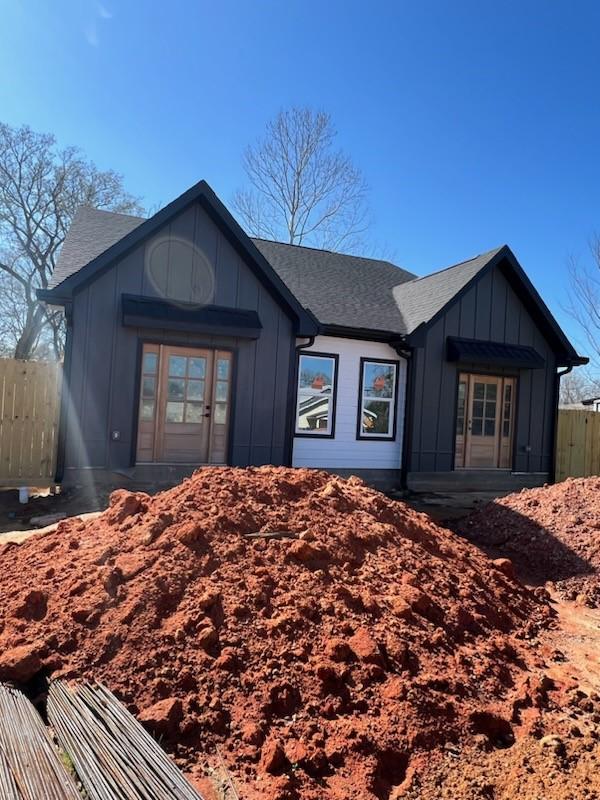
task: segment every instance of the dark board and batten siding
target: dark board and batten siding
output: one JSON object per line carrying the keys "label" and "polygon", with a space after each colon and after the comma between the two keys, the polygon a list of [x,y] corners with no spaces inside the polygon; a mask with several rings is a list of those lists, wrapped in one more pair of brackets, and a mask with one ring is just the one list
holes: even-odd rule
{"label": "dark board and batten siding", "polygon": [[[292,322],[198,203],[182,212],[151,239],[137,247],[75,295],[73,302],[73,341],[68,430],[65,463],[67,469],[88,466],[110,470],[123,470],[132,466],[135,448],[140,342],[145,340],[205,347],[232,348],[235,353],[235,378],[232,417],[230,459],[234,465],[285,462],[286,422],[290,354],[295,342]],[[165,298],[182,302],[210,302],[216,305],[257,311],[262,324],[262,335],[256,340],[127,327],[121,325],[121,298],[123,294]],[[199,261],[214,271],[214,291],[207,301],[205,274],[198,266]],[[156,254],[151,273],[146,264],[149,251]],[[112,431],[119,431],[119,440],[112,441]],[[158,239],[164,243],[156,248]]]}
{"label": "dark board and batten siding", "polygon": [[[556,360],[552,348],[511,286],[500,266],[486,273],[430,326],[414,352],[411,394],[413,411],[410,423],[408,453],[408,472],[445,472],[453,470],[457,384],[459,371],[514,375],[518,378],[513,467],[516,472],[551,473],[555,406],[555,384]],[[546,362],[545,368],[513,370],[489,366],[450,363],[446,357],[446,341],[448,336],[533,346]]]}

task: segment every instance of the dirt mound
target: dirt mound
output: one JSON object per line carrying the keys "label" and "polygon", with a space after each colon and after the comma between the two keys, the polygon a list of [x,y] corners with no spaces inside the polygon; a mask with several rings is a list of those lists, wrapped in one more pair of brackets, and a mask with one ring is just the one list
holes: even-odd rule
{"label": "dirt mound", "polygon": [[600,579],[598,573],[600,566],[600,477],[569,479],[555,485],[522,491],[492,502],[459,523],[459,530],[492,555],[502,554],[512,560],[518,575],[524,581],[534,584],[554,583],[559,594],[566,599],[579,601],[591,606],[600,605]]}
{"label": "dirt mound", "polygon": [[93,521],[64,521],[56,532],[0,550],[0,679],[29,680],[40,674],[96,678],[109,685],[188,768],[198,771],[217,752],[233,771],[242,797],[380,800],[390,797],[432,749],[474,734],[492,746],[508,746],[523,709],[543,705],[549,689],[531,645],[537,629],[548,621],[549,606],[512,579],[507,562],[493,563],[471,545],[400,503],[367,488],[359,479],[342,480],[323,472],[266,467],[255,469],[212,468],[202,470],[179,486],[156,496],[116,491],[106,512]]}

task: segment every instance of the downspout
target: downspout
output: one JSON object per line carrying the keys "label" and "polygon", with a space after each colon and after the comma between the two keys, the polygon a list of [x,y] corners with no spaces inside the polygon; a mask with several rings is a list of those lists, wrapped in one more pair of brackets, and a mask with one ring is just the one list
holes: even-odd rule
{"label": "downspout", "polygon": [[64,477],[67,428],[68,407],[70,395],[70,385],[72,354],[73,314],[72,302],[67,302],[64,307],[66,326],[65,348],[63,366],[59,420],[57,442],[57,456],[55,476],[55,483],[60,484]]}
{"label": "downspout", "polygon": [[294,346],[291,351],[289,378],[289,388],[286,433],[286,439],[284,455],[284,464],[287,466],[292,466],[293,449],[293,443],[295,427],[295,404],[297,388],[297,384],[299,357],[302,350],[312,347],[315,341],[316,335],[312,335],[308,337],[308,341]]}
{"label": "downspout", "polygon": [[560,381],[561,377],[570,373],[573,369],[574,364],[571,364],[561,371],[557,371],[555,378],[555,398],[554,421],[554,425],[552,445],[552,450],[550,476],[550,483],[555,483],[556,473],[556,461],[557,439],[557,433],[560,393]]}
{"label": "downspout", "polygon": [[407,469],[409,453],[409,437],[411,428],[409,422],[409,418],[412,419],[412,404],[411,400],[412,390],[413,362],[412,358],[413,352],[411,348],[403,341],[390,342],[390,346],[398,353],[398,355],[406,360],[406,367],[407,373],[405,389],[404,410],[402,445],[400,476],[400,485],[402,490],[407,490]]}

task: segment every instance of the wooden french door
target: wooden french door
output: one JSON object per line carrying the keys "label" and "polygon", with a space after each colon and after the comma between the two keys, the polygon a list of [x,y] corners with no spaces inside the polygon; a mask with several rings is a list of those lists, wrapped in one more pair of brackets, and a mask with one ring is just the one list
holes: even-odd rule
{"label": "wooden french door", "polygon": [[457,468],[485,469],[490,468],[510,469],[511,465],[516,381],[514,377],[480,375],[465,373],[459,375],[456,429],[455,464]]}
{"label": "wooden french door", "polygon": [[194,464],[225,463],[226,457],[231,398],[232,354],[227,351],[181,347],[145,343],[143,350],[139,405],[137,455],[137,462],[189,463]]}

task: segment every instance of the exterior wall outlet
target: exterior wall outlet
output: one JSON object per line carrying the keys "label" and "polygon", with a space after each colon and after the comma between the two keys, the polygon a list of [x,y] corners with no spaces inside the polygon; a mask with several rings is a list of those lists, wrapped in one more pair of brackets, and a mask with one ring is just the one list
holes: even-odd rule
{"label": "exterior wall outlet", "polygon": [[119,441],[121,437],[121,432],[118,430],[113,430],[111,434],[111,439],[114,441]]}

